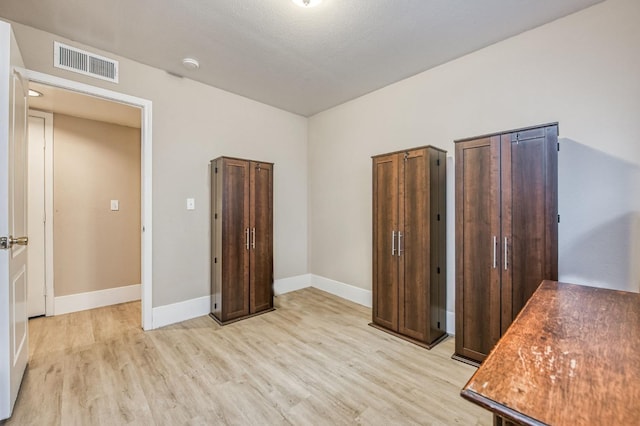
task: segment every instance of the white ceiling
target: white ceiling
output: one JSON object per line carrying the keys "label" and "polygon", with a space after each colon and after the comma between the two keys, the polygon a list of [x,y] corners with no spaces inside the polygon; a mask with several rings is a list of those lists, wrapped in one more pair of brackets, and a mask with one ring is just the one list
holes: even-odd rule
{"label": "white ceiling", "polygon": [[[540,25],[602,1],[594,0],[326,0],[317,8],[303,9],[286,0],[0,0],[0,16],[214,86],[304,116],[311,115]],[[187,56],[198,58],[202,67],[196,71],[186,71],[180,61]]]}
{"label": "white ceiling", "polygon": [[29,97],[29,107],[33,109],[61,114],[122,125],[137,128],[141,128],[141,110],[138,108],[112,101],[108,101],[103,99],[80,93],[32,82],[29,82],[29,88],[38,91],[44,95],[41,97]]}

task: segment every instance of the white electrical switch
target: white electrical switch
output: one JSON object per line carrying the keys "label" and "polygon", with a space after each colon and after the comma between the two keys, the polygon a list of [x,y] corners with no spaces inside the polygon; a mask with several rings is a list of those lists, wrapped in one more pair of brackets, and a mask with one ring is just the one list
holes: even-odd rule
{"label": "white electrical switch", "polygon": [[110,203],[110,207],[111,211],[118,211],[119,209],[119,200],[111,200]]}
{"label": "white electrical switch", "polygon": [[195,199],[193,198],[188,198],[187,201],[187,210],[195,210]]}

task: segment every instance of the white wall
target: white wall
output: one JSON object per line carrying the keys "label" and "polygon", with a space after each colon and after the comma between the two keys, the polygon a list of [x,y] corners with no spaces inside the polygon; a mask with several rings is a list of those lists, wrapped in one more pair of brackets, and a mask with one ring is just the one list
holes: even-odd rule
{"label": "white wall", "polygon": [[[276,279],[307,274],[307,119],[191,80],[170,76],[166,72],[18,24],[12,24],[27,68],[33,70],[151,100],[153,107],[153,307],[209,296],[209,160],[225,155],[275,162],[274,177],[274,275]],[[58,69],[53,67],[53,39],[120,60],[120,84],[115,84]],[[195,198],[196,211],[186,211],[186,198]]]}
{"label": "white wall", "polygon": [[[636,0],[611,0],[497,44],[306,119],[190,80],[173,77],[159,70],[120,57],[120,84],[116,85],[51,67],[54,38],[110,57],[115,56],[15,23],[14,28],[27,68],[153,100],[154,307],[209,295],[208,160],[223,154],[275,162],[275,279],[310,273],[366,289],[371,289],[371,155],[430,143],[448,150],[448,311],[454,308],[453,139],[559,120],[563,147],[560,156],[560,278],[569,281],[634,290],[640,290],[640,256],[640,142],[640,48],[640,3]],[[196,198],[196,211],[185,211],[185,198]]]}
{"label": "white wall", "polygon": [[560,280],[636,291],[640,290],[640,136],[640,5],[637,0],[610,0],[583,11],[522,34],[311,117],[309,123],[310,273],[367,289],[371,288],[371,155],[428,144],[448,150],[448,278],[447,311],[454,311],[454,217],[453,140],[483,134],[556,121],[560,123],[561,150],[559,162],[560,244]]}

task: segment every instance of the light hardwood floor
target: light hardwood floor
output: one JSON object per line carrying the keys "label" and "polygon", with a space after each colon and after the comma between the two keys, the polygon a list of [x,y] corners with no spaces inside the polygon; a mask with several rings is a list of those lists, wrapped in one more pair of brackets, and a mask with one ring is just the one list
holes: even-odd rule
{"label": "light hardwood floor", "polygon": [[31,357],[13,415],[6,425],[150,425],[217,424],[252,425],[391,425],[395,424],[492,425],[492,418],[488,412],[462,399],[458,393],[476,368],[450,359],[454,346],[452,337],[429,351],[368,326],[371,310],[312,288],[278,296],[276,311],[221,327],[207,316],[148,332],[140,330],[140,304],[136,302],[49,318],[38,318],[30,321]]}

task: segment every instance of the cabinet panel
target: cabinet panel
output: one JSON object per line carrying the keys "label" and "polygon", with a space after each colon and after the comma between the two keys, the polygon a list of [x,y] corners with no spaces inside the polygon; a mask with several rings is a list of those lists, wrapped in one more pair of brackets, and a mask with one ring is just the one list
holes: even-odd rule
{"label": "cabinet panel", "polygon": [[374,159],[373,182],[374,191],[373,200],[373,294],[375,299],[373,305],[373,322],[384,327],[397,330],[398,320],[398,259],[397,255],[398,205],[398,159],[395,154]]}
{"label": "cabinet panel", "polygon": [[250,281],[250,312],[254,313],[273,307],[273,259],[272,252],[273,240],[272,231],[273,227],[272,210],[272,165],[263,163],[251,162],[251,239],[250,262],[251,266]]}
{"label": "cabinet panel", "polygon": [[481,362],[506,330],[543,279],[557,280],[557,124],[540,126],[456,142],[456,357]]}
{"label": "cabinet panel", "polygon": [[373,325],[425,347],[430,348],[446,336],[446,281],[440,277],[446,276],[445,265],[445,238],[446,152],[433,147],[422,147],[373,157]]}
{"label": "cabinet panel", "polygon": [[246,162],[224,159],[222,165],[224,174],[223,179],[222,234],[222,265],[223,287],[222,301],[223,305],[222,314],[225,321],[249,314],[249,252],[246,245],[249,225],[249,167]]}
{"label": "cabinet panel", "polygon": [[404,157],[401,168],[400,181],[400,208],[399,212],[400,224],[399,229],[402,236],[399,243],[399,259],[400,263],[399,286],[399,332],[419,340],[426,340],[428,335],[428,316],[430,303],[429,282],[430,258],[430,230],[428,216],[430,210],[429,201],[430,177],[427,173],[428,169],[428,159],[426,150],[408,152]]}
{"label": "cabinet panel", "polygon": [[502,185],[503,249],[506,248],[507,259],[506,266],[503,265],[502,332],[504,333],[543,279],[557,280],[557,274],[552,274],[552,264],[557,264],[557,256],[551,255],[557,252],[557,238],[555,242],[550,237],[557,228],[557,195],[553,196],[556,187],[553,183],[558,178],[550,175],[549,171],[557,169],[552,162],[557,149],[555,141],[549,139],[544,129],[537,129],[537,133],[520,140],[523,135],[513,133],[502,136],[502,157],[504,165],[502,171]]}
{"label": "cabinet panel", "polygon": [[457,185],[456,198],[456,281],[456,352],[461,355],[475,359],[487,354],[500,335],[500,288],[498,267],[500,260],[497,248],[500,236],[499,221],[499,157],[500,141],[499,136],[456,145],[456,181]]}
{"label": "cabinet panel", "polygon": [[226,157],[220,157],[212,161],[211,208],[211,248],[212,252],[211,275],[212,300],[211,315],[219,323],[224,324],[273,309],[273,215],[272,211],[273,181],[273,164]]}

